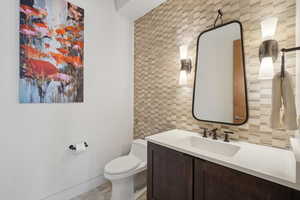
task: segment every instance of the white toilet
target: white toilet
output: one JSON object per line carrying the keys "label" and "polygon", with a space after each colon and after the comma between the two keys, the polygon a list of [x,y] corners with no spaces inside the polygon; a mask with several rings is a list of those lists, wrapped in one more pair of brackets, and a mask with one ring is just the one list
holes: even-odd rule
{"label": "white toilet", "polygon": [[112,195],[111,200],[135,200],[134,189],[134,175],[135,175],[147,169],[147,141],[140,139],[134,140],[132,144],[130,153],[128,155],[117,158],[113,160],[106,165],[104,171],[104,177],[111,181],[112,185]]}

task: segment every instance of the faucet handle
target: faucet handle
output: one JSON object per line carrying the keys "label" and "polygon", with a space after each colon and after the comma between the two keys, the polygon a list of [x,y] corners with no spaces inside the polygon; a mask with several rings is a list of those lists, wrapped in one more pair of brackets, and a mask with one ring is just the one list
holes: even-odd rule
{"label": "faucet handle", "polygon": [[228,131],[224,131],[225,137],[224,138],[224,142],[230,142],[229,139],[229,134],[232,134],[233,136],[234,132]]}
{"label": "faucet handle", "polygon": [[209,129],[205,128],[199,128],[203,130],[203,137],[206,138],[207,138],[207,130]]}

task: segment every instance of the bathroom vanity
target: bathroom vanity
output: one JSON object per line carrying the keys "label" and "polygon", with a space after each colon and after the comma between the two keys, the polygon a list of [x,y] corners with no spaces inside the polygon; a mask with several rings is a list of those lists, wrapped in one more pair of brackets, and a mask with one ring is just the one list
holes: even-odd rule
{"label": "bathroom vanity", "polygon": [[296,163],[294,154],[290,151],[261,146],[242,142],[231,142],[228,144],[221,141],[214,141],[210,139],[206,139],[196,133],[178,130],[170,131],[151,136],[147,138],[148,142],[148,200],[255,200],[300,200],[300,185],[296,183]]}

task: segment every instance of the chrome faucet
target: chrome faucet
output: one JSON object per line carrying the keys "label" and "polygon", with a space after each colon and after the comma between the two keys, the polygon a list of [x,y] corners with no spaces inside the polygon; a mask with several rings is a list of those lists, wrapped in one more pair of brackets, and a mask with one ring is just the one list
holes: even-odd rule
{"label": "chrome faucet", "polygon": [[218,139],[217,130],[219,129],[216,128],[210,131],[209,132],[209,136],[213,136],[212,137],[213,140],[217,140]]}

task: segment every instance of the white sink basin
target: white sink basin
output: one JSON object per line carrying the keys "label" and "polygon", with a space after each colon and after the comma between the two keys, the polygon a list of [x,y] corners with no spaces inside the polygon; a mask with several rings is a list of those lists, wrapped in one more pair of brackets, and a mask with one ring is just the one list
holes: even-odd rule
{"label": "white sink basin", "polygon": [[189,146],[200,150],[217,154],[230,157],[234,156],[240,149],[240,147],[235,145],[225,143],[218,141],[214,141],[209,139],[201,138],[202,137],[188,136],[190,137],[186,138],[182,141],[180,141],[181,144]]}

